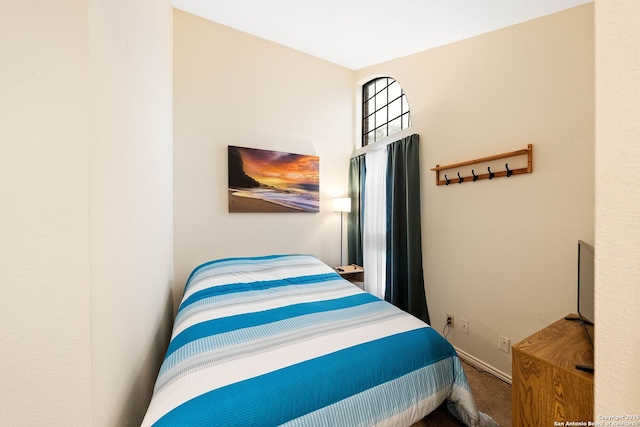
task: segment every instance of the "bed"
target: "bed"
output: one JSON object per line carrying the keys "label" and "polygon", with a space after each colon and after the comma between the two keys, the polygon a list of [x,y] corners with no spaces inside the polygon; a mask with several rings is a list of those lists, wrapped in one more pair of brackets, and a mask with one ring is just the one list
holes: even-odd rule
{"label": "bed", "polygon": [[155,384],[153,395],[142,426],[163,426],[411,426],[446,401],[451,411],[468,426],[496,426],[495,422],[477,409],[458,356],[452,346],[427,324],[351,284],[313,255],[274,255],[270,256],[220,259],[201,264],[190,275],[177,313],[169,346]]}

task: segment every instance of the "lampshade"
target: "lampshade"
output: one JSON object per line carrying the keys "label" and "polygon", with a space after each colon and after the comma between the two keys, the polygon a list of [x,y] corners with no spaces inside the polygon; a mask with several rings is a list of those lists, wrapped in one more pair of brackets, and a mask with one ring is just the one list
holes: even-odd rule
{"label": "lampshade", "polygon": [[349,198],[335,198],[337,199],[333,199],[333,211],[336,212],[351,212],[351,199]]}

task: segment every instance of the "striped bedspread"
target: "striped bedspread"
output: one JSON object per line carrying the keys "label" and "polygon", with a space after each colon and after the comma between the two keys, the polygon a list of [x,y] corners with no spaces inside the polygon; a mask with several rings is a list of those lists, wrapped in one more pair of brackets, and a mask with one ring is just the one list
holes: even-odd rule
{"label": "striped bedspread", "polygon": [[469,426],[495,425],[490,417],[478,412],[458,357],[450,344],[425,323],[349,283],[324,263],[310,255],[277,255],[261,257],[224,259],[208,262],[196,268],[189,278],[175,321],[171,341],[156,381],[153,396],[142,426],[372,426],[409,426],[449,399],[458,417]]}

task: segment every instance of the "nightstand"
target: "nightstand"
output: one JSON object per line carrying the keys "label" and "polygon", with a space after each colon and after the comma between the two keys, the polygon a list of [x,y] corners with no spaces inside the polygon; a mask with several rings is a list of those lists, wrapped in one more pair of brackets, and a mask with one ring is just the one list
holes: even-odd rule
{"label": "nightstand", "polygon": [[350,265],[336,267],[335,270],[345,279],[360,288],[364,290],[364,268],[353,264]]}

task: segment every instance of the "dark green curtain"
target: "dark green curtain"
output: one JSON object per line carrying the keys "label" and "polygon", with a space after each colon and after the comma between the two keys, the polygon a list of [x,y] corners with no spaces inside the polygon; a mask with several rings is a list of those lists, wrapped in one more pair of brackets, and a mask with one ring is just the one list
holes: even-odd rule
{"label": "dark green curtain", "polygon": [[396,306],[424,321],[430,323],[425,294],[421,245],[420,178],[419,149],[419,135],[412,135],[389,145],[387,149],[388,154],[387,171],[387,259],[385,299]]}
{"label": "dark green curtain", "polygon": [[348,235],[348,263],[363,266],[363,260],[362,236],[363,226],[364,204],[364,188],[366,171],[364,154],[351,159],[349,173],[349,186],[348,195],[351,199],[351,211],[348,215],[347,233]]}

